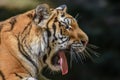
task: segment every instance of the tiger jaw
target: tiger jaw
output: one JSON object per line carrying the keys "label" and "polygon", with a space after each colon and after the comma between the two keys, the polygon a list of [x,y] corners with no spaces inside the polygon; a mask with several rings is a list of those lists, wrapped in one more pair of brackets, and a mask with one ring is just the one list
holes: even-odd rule
{"label": "tiger jaw", "polygon": [[48,58],[46,62],[50,68],[51,70],[56,71],[61,71],[62,73],[62,75],[64,75],[68,73],[68,64],[67,59],[65,55],[65,51],[64,50],[60,50],[56,52],[52,55],[52,56]]}
{"label": "tiger jaw", "polygon": [[[46,62],[51,70],[59,72],[57,71],[61,71],[62,75],[64,75],[68,73],[68,64],[67,57],[65,55],[66,53],[64,52],[69,50],[71,53],[72,50],[71,49],[74,49],[76,52],[80,52],[84,51],[84,50],[86,46],[83,46],[83,44],[72,44],[68,47],[69,49],[61,49],[56,52],[52,53],[49,53],[54,55],[50,55],[48,58]],[[71,54],[70,53],[70,55],[71,55]]]}

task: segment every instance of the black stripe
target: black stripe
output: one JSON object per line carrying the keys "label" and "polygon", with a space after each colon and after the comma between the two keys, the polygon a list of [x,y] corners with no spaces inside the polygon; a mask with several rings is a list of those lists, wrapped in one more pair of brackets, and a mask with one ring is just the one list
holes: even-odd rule
{"label": "black stripe", "polygon": [[49,47],[48,55],[49,55],[51,51],[51,47]]}
{"label": "black stripe", "polygon": [[[30,23],[28,23],[28,25],[24,28],[23,32],[21,34],[25,36],[22,38],[22,40],[21,40],[23,42],[27,36],[27,35],[29,35],[31,29],[32,28],[31,22]],[[28,28],[29,28],[29,29]],[[28,29],[28,30],[27,30]]]}
{"label": "black stripe", "polygon": [[18,58],[13,55],[12,54],[10,51],[9,54],[10,52],[12,56],[17,60],[23,69],[24,69],[32,76],[30,72],[26,69]]}
{"label": "black stripe", "polygon": [[9,31],[13,30],[15,23],[17,22],[16,17],[13,17],[9,22],[11,25],[11,29]]}
{"label": "black stripe", "polygon": [[52,22],[53,17],[54,19],[55,13],[49,20],[46,24],[47,30],[49,29],[48,26],[50,22],[51,20]]}
{"label": "black stripe", "polygon": [[48,28],[48,24],[45,26],[47,26],[46,31],[47,31],[47,35],[48,39],[47,37],[47,43],[48,41],[47,47],[49,47],[49,38],[51,35],[51,33]]}
{"label": "black stripe", "polygon": [[59,23],[59,27],[63,26],[62,25],[60,21]]}
{"label": "black stripe", "polygon": [[[26,39],[25,39],[30,33],[30,31],[32,27],[32,26],[30,21],[27,26],[25,28],[21,35],[25,35],[21,38],[21,41],[25,46],[27,49],[31,50],[31,47],[27,44],[26,43]],[[31,53],[31,52],[32,51],[28,52]]]}
{"label": "black stripe", "polygon": [[[67,17],[65,17],[64,20],[64,22],[68,23],[66,24],[69,25],[69,21]],[[66,19],[67,21],[68,22],[65,21]]]}
{"label": "black stripe", "polygon": [[55,40],[57,40],[57,38],[55,34],[56,34],[56,26],[53,22],[53,26],[52,26],[54,34],[53,32],[53,35]]}
{"label": "black stripe", "polygon": [[2,71],[0,71],[0,75],[2,78],[2,80],[5,80],[5,77]]}
{"label": "black stripe", "polygon": [[[47,40],[48,44],[47,42],[47,49],[49,49],[48,54],[48,56],[51,50],[51,48],[49,46],[49,38],[51,35],[51,33],[48,27],[48,25],[49,23],[47,23],[46,27],[48,28],[46,28],[47,34],[47,38],[48,36]],[[44,63],[45,63],[45,59],[43,58]],[[51,19],[48,21],[49,22],[50,22]]]}
{"label": "black stripe", "polygon": [[30,13],[31,14],[27,14],[27,17],[30,17],[28,18],[33,19],[33,15]]}
{"label": "black stripe", "polygon": [[45,37],[47,36],[43,36],[43,41],[44,39],[45,44],[47,44]]}
{"label": "black stripe", "polygon": [[49,55],[51,51],[51,47],[49,45],[49,38],[51,35],[51,33],[48,26],[49,26],[50,21],[52,21],[55,15],[55,14],[50,18],[52,19],[48,19],[50,20],[46,23],[47,30],[46,28],[48,36],[46,37],[48,37],[48,41],[47,48],[49,49],[48,54]]}
{"label": "black stripe", "polygon": [[60,34],[63,35],[62,29],[60,29]]}
{"label": "black stripe", "polygon": [[57,16],[56,18],[55,16],[54,22],[58,22]]}
{"label": "black stripe", "polygon": [[[48,24],[50,23],[47,23],[46,27],[48,28],[46,28],[47,34],[47,38],[48,36],[47,40],[48,44],[47,43],[47,48],[49,48],[49,38],[51,35],[51,33],[48,27]],[[51,21],[47,21],[49,22],[50,22]]]}
{"label": "black stripe", "polygon": [[62,44],[70,40],[69,39],[68,37],[64,42],[63,39],[61,43],[57,43],[59,44]]}
{"label": "black stripe", "polygon": [[60,16],[63,17],[65,16],[65,13],[64,13]]}
{"label": "black stripe", "polygon": [[0,45],[1,43],[1,33],[3,26],[3,24],[1,24],[0,27]]}
{"label": "black stripe", "polygon": [[[32,76],[30,72],[26,69],[19,59],[18,59],[15,57],[19,63],[20,63],[23,68],[24,69]],[[17,36],[16,38],[18,39]]]}
{"label": "black stripe", "polygon": [[20,78],[21,80],[23,77],[16,73],[14,73],[15,75],[16,76]]}
{"label": "black stripe", "polygon": [[31,26],[31,22],[29,22],[25,27],[21,34],[23,34],[29,26],[30,24]]}
{"label": "black stripe", "polygon": [[51,35],[51,33],[49,29],[47,27],[46,31],[47,29],[48,39]]}
{"label": "black stripe", "polygon": [[52,20],[54,16],[50,19],[49,20],[46,24],[47,37],[48,37],[47,42],[48,42],[47,46],[49,49],[49,38],[51,35],[51,33],[48,26],[49,26],[50,21]]}
{"label": "black stripe", "polygon": [[30,45],[26,43],[26,41],[25,39],[23,45],[24,43],[25,47],[31,52],[28,52],[32,54]]}
{"label": "black stripe", "polygon": [[23,47],[24,46],[20,44],[20,41],[18,41],[18,46],[19,44],[18,48],[21,53],[26,59],[32,63],[32,64],[36,69],[36,71],[39,71],[37,65],[36,64],[27,53],[24,49]]}
{"label": "black stripe", "polygon": [[[37,71],[39,71],[38,68],[36,64],[26,52],[20,43],[19,45],[21,45],[21,48],[18,49],[20,50],[21,54],[29,61],[32,63],[32,65],[36,68]],[[21,50],[21,49],[23,49]],[[23,53],[24,52],[24,53]]]}
{"label": "black stripe", "polygon": [[1,24],[0,27],[0,33],[3,27],[3,24]]}
{"label": "black stripe", "polygon": [[46,53],[43,57],[43,59],[42,59],[44,63],[46,63],[47,55]]}
{"label": "black stripe", "polygon": [[[49,56],[51,49],[49,46],[49,38],[51,35],[51,33],[48,27],[48,23],[47,25],[47,30],[46,28],[47,32],[48,37],[47,35],[48,38],[47,39],[48,44],[47,42],[47,48],[49,49],[48,54]],[[43,61],[45,62],[44,58]]]}
{"label": "black stripe", "polygon": [[61,23],[64,23],[66,29],[69,29],[69,25],[65,22],[61,21]]}

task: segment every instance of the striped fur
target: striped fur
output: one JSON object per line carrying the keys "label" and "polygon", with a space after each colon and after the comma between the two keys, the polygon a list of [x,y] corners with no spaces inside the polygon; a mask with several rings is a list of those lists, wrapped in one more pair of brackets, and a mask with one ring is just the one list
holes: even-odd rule
{"label": "striped fur", "polygon": [[72,16],[67,13],[66,12],[67,7],[63,5],[55,9],[51,10],[48,5],[44,4],[40,4],[42,5],[38,5],[37,8],[22,14],[16,16],[6,20],[0,23],[0,80],[47,80],[41,73],[42,69],[47,66],[53,71],[60,71],[60,69],[58,66],[54,66],[51,61],[56,52],[60,50],[69,48],[72,44],[78,41],[85,41],[83,42],[87,43],[88,39],[87,35],[80,29],[76,21]]}

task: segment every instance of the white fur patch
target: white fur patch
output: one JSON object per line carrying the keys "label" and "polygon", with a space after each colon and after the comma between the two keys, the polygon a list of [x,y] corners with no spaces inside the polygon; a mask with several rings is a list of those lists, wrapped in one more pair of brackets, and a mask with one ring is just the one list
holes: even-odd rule
{"label": "white fur patch", "polygon": [[61,17],[60,16],[59,21],[63,21],[64,22],[65,17]]}
{"label": "white fur patch", "polygon": [[41,57],[43,55],[44,55],[46,47],[47,47],[47,33],[45,31],[42,35],[42,37],[38,37],[34,38],[34,39],[30,46],[31,46],[31,50],[32,54],[34,54],[39,55],[39,52]]}
{"label": "white fur patch", "polygon": [[21,80],[38,80],[32,77],[27,77]]}
{"label": "white fur patch", "polygon": [[62,10],[64,8],[60,7],[55,8],[58,9]]}
{"label": "white fur patch", "polygon": [[40,39],[38,37],[34,38],[34,41],[30,44],[31,48],[32,55],[33,54],[34,54],[38,55],[40,51]]}

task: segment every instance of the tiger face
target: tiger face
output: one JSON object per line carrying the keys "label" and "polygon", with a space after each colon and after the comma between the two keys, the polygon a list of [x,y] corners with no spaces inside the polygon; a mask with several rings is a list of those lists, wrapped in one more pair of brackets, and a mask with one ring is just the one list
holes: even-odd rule
{"label": "tiger face", "polygon": [[61,71],[62,73],[62,75],[64,75],[68,73],[68,64],[67,59],[65,55],[65,51],[68,50],[70,54],[73,50],[77,53],[75,54],[77,54],[81,52],[85,49],[86,45],[88,42],[88,38],[86,34],[80,29],[78,24],[75,18],[74,18],[66,12],[67,8],[66,5],[63,5],[51,11],[50,16],[48,19],[47,21],[46,19],[46,24],[44,26],[45,30],[46,29],[48,36],[47,40],[48,42],[47,46],[49,49],[48,53],[46,54],[47,58],[46,57],[45,62],[52,71]]}

